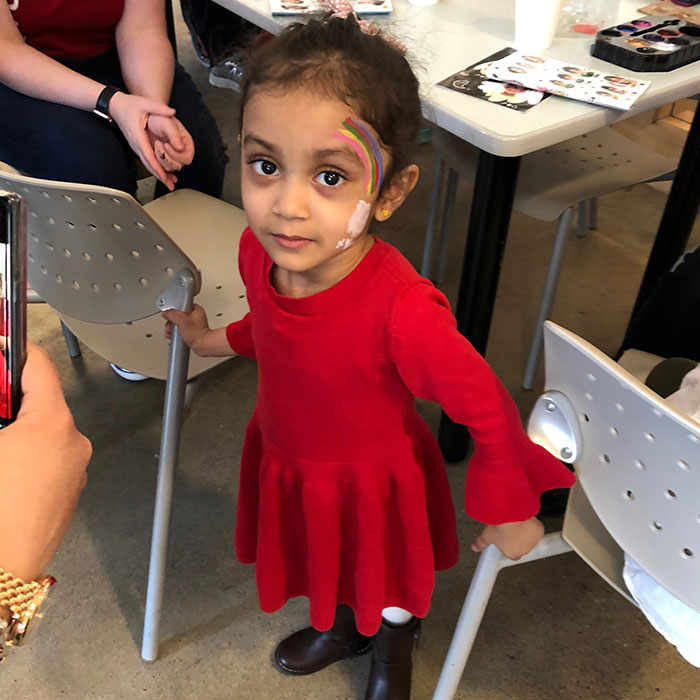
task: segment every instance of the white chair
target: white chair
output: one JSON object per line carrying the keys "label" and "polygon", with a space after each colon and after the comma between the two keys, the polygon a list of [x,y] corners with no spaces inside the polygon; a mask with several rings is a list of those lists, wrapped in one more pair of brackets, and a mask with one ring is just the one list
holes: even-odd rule
{"label": "white chair", "polygon": [[194,295],[206,309],[212,323],[221,326],[242,317],[247,311],[245,288],[239,276],[237,262],[239,239],[247,221],[241,209],[190,189],[173,192],[143,207],[129,195],[109,188],[35,179],[8,172],[0,172],[0,188],[18,193],[26,202],[28,283],[56,312],[78,338],[106,360],[147,376],[166,380],[166,386],[142,653],[144,660],[156,659],[174,475],[177,464],[187,377],[192,378],[226,359],[191,357],[175,328],[169,350],[160,311],[170,308],[191,309]]}
{"label": "white chair", "polygon": [[628,600],[633,602],[622,578],[623,552],[628,553],[654,580],[691,608],[700,611],[700,537],[698,499],[700,492],[700,425],[667,406],[666,402],[593,346],[550,321],[545,324],[546,391],[536,402],[528,427],[531,437],[561,459],[574,464],[578,480],[571,492],[562,532],[549,534],[525,557],[516,562],[507,559],[492,545],[480,557],[432,700],[453,699],[499,570],[573,550]]}
{"label": "white chair", "polygon": [[[614,128],[606,127],[530,154],[523,156],[514,203],[515,210],[542,221],[558,221],[553,248],[522,384],[524,388],[531,389],[541,350],[543,324],[551,312],[574,205],[578,205],[579,235],[584,233],[586,226],[596,227],[596,197],[639,183],[662,178],[675,169],[680,155],[680,147],[671,147],[655,124],[644,129],[647,142],[632,141]],[[447,231],[451,209],[454,202],[458,177],[474,183],[479,150],[451,134],[436,128],[432,140],[437,154],[421,271],[422,275],[440,282],[444,281],[447,253]],[[442,220],[437,244],[438,260],[437,272],[433,275],[433,258],[435,222],[437,213],[443,162],[450,166]]]}

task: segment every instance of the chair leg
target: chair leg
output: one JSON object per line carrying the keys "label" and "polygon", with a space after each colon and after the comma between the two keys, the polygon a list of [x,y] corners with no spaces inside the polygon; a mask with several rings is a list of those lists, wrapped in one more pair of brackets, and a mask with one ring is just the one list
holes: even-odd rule
{"label": "chair leg", "polygon": [[429,279],[431,275],[432,259],[432,255],[434,244],[434,233],[438,204],[440,200],[440,193],[444,164],[443,157],[437,152],[434,164],[434,175],[431,189],[431,193],[422,260],[420,275]]}
{"label": "chair leg", "polygon": [[197,392],[198,388],[198,383],[197,378],[187,381],[185,390],[184,407],[185,411],[189,410],[192,401]]}
{"label": "chair leg", "polygon": [[445,278],[447,259],[448,239],[448,230],[451,213],[454,204],[459,177],[458,173],[454,169],[450,168],[448,177],[445,202],[438,246],[439,252],[438,269],[436,275],[436,282],[440,284],[444,282]]}
{"label": "chair leg", "polygon": [[504,568],[568,552],[572,549],[563,539],[559,531],[545,536],[531,552],[517,561],[508,560],[494,545],[489,546],[481,555],[467,593],[463,606],[432,700],[452,700],[459,684],[498,574]]}
{"label": "chair leg", "polygon": [[588,201],[582,201],[578,203],[577,227],[576,232],[577,236],[581,237],[585,236],[586,232],[589,227],[589,216]]}
{"label": "chair leg", "polygon": [[77,338],[62,320],[61,322],[61,326],[64,338],[70,358],[75,358],[81,356],[81,349]]}
{"label": "chair leg", "polygon": [[159,632],[167,554],[168,536],[171,512],[175,469],[177,465],[184,409],[187,374],[189,361],[189,349],[181,339],[176,327],[173,327],[166,386],[153,528],[141,658],[147,661],[154,661],[158,655]]}
{"label": "chair leg", "polygon": [[551,257],[548,269],[547,276],[529,352],[522,384],[524,389],[532,389],[534,376],[540,357],[543,339],[543,325],[551,313],[570,224],[573,208],[569,207],[559,218]]}
{"label": "chair leg", "polygon": [[456,692],[497,577],[506,557],[492,544],[481,554],[464,602],[462,609],[432,700],[451,700]]}
{"label": "chair leg", "polygon": [[588,228],[592,230],[597,229],[597,197],[593,197],[588,200]]}

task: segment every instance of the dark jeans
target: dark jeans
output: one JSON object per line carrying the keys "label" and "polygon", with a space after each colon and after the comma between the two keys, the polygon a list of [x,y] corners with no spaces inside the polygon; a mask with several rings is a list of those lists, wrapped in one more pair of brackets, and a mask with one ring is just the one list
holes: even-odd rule
{"label": "dark jeans", "polygon": [[[117,126],[92,113],[26,96],[0,83],[0,160],[31,176],[40,178],[106,186],[135,195],[137,186],[137,159]],[[191,188],[220,198],[227,156],[218,128],[194,83],[182,67],[177,65],[169,104],[176,109],[178,118],[193,137],[195,148],[194,161],[178,173],[177,188]],[[125,88],[118,57],[116,49],[91,59],[60,61],[70,68],[99,82]],[[168,191],[158,182],[156,197]]]}
{"label": "dark jeans", "polygon": [[681,357],[700,361],[700,248],[686,254],[683,260],[674,270],[667,273],[662,277],[644,304],[632,320],[617,356],[630,347],[666,357]]}

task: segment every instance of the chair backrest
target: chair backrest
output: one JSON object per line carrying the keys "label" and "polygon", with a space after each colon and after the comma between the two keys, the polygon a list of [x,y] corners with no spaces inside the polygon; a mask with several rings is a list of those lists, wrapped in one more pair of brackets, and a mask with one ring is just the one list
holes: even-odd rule
{"label": "chair backrest", "polygon": [[666,402],[592,345],[553,323],[547,321],[545,328],[546,391],[562,392],[578,418],[581,439],[575,464],[578,480],[597,515],[615,540],[652,578],[693,609],[700,610],[700,425],[671,408]]}
{"label": "chair backrest", "polygon": [[100,323],[121,323],[145,318],[158,312],[157,301],[181,270],[188,269],[195,275],[195,294],[199,291],[201,280],[195,265],[130,195],[109,188],[37,179],[0,171],[0,188],[19,194],[26,201],[27,221],[27,271],[30,285],[50,305],[60,312],[81,320]]}

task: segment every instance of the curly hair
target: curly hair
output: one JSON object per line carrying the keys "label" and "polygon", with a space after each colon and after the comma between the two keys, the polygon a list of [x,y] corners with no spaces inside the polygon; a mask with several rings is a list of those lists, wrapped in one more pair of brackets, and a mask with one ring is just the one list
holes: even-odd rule
{"label": "curly hair", "polygon": [[304,87],[324,97],[343,101],[376,130],[384,147],[392,154],[383,184],[389,183],[396,174],[409,164],[422,120],[417,78],[405,57],[379,35],[365,34],[352,15],[345,19],[332,16],[289,25],[278,35],[253,52],[246,66],[243,83],[239,125],[241,129],[246,105],[254,91],[289,90]]}

